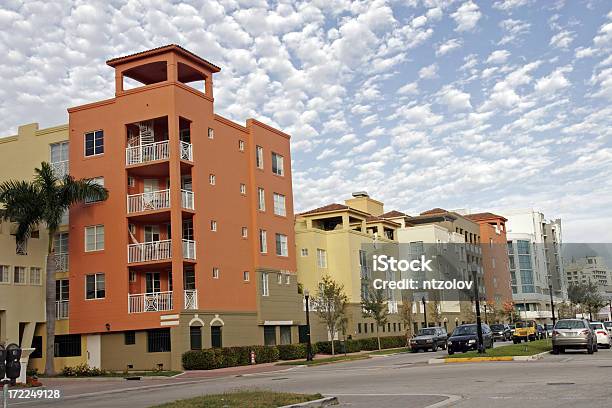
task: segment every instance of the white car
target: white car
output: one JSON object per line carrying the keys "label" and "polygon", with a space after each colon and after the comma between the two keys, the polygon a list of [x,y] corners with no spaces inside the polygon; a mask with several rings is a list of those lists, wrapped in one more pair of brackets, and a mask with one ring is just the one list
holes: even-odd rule
{"label": "white car", "polygon": [[593,330],[596,335],[598,347],[604,347],[609,349],[612,344],[609,332],[608,331],[602,322],[590,322],[591,329]]}

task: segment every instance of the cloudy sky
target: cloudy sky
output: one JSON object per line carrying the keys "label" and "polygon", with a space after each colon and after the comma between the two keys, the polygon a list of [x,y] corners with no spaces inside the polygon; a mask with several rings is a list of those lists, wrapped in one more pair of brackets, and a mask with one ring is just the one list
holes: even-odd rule
{"label": "cloudy sky", "polygon": [[365,190],[391,208],[414,214],[433,207],[491,210],[532,207],[564,220],[565,242],[612,242],[612,54],[612,5],[611,1],[457,0],[350,1],[346,0],[320,0],[297,2],[242,0],[163,1],[159,0],[43,1],[3,0],[0,5],[0,134],[13,134],[19,124],[38,121],[43,127],[67,122],[66,107],[113,96],[113,70],[103,62],[109,58],[175,42],[222,67],[215,80],[216,112],[241,123],[252,116],[292,134],[294,190],[297,211],[347,199],[352,191]]}

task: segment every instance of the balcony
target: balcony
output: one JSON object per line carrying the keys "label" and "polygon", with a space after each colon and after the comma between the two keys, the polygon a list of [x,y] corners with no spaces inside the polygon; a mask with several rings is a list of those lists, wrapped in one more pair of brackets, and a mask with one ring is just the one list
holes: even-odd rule
{"label": "balcony", "polygon": [[63,300],[59,301],[56,301],[56,320],[61,320],[68,319],[69,317],[69,301],[67,300]]}
{"label": "balcony", "polygon": [[388,302],[387,300],[387,305],[388,313],[391,314],[397,314],[398,312],[398,301],[393,300],[389,300]]}
{"label": "balcony", "polygon": [[58,253],[54,255],[55,267],[55,272],[65,272],[69,270],[69,257],[67,253]]}
{"label": "balcony", "polygon": [[184,239],[182,240],[183,248],[183,258],[186,259],[195,260],[196,258],[196,242],[192,240],[188,240]]}
{"label": "balcony", "polygon": [[[128,245],[128,263],[134,263],[165,260],[170,259],[172,255],[171,250],[171,240],[162,240],[158,241],[148,242]],[[183,244],[183,249],[185,249],[185,244]]]}
{"label": "balcony", "polygon": [[[169,157],[169,142],[166,140],[163,141],[140,145],[126,148],[126,166],[168,159]],[[182,155],[182,145],[181,147],[181,157]]]}
{"label": "balcony", "polygon": [[150,312],[169,311],[173,309],[173,295],[171,291],[167,291],[165,292],[160,292],[136,294],[128,294],[128,313],[139,313]]}
{"label": "balcony", "polygon": [[141,212],[161,210],[170,208],[170,189],[131,195],[127,195],[127,207],[128,213],[137,213]]}
{"label": "balcony", "polygon": [[64,178],[65,176],[69,174],[69,162],[70,161],[66,160],[64,161],[52,162],[50,163],[52,170],[54,174],[57,178]]}
{"label": "balcony", "polygon": [[194,210],[194,193],[191,191],[185,190],[181,190],[181,200],[182,208],[192,210]]}
{"label": "balcony", "polygon": [[184,308],[187,310],[197,310],[198,307],[197,290],[193,289],[195,290],[184,290]]}
{"label": "balcony", "polygon": [[192,144],[187,142],[181,141],[180,144],[180,159],[183,160],[189,161],[193,161],[193,151]]}

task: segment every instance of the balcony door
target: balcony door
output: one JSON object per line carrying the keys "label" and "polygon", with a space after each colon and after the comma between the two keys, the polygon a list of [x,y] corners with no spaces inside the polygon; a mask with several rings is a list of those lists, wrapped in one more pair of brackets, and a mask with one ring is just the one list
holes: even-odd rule
{"label": "balcony door", "polygon": [[148,243],[149,242],[155,242],[160,241],[160,233],[159,226],[157,225],[145,225],[144,230],[144,241]]}
{"label": "balcony door", "polygon": [[190,175],[186,175],[181,177],[181,189],[184,190],[189,191],[193,191],[192,188],[192,178]]}
{"label": "balcony door", "polygon": [[144,208],[147,209],[155,209],[155,196],[154,192],[158,189],[158,179],[145,179],[144,182],[143,192]]}
{"label": "balcony door", "polygon": [[161,286],[160,273],[158,272],[147,272],[145,276],[146,293],[157,293],[161,292]]}

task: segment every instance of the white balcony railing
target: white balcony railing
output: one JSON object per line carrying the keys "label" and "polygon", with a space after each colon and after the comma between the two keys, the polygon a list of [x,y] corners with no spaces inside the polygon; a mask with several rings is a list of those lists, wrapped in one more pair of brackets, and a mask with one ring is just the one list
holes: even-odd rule
{"label": "white balcony railing", "polygon": [[162,190],[131,195],[127,195],[127,205],[128,213],[135,213],[139,212],[166,209],[170,208],[170,189]]}
{"label": "white balcony railing", "polygon": [[181,190],[181,194],[182,208],[193,210],[194,210],[194,194],[192,191],[184,190],[185,189]]}
{"label": "white balcony railing", "polygon": [[197,290],[193,289],[195,290],[184,290],[184,308],[188,310],[194,310],[198,308]]}
{"label": "white balcony railing", "polygon": [[54,255],[55,267],[55,271],[58,272],[65,272],[69,270],[69,257],[67,253],[58,253]]}
{"label": "white balcony railing", "polygon": [[55,176],[59,178],[63,178],[67,175],[69,174],[69,162],[70,161],[66,160],[65,161],[61,161],[55,162],[50,163],[53,172]]}
{"label": "white balcony railing", "polygon": [[193,151],[192,144],[190,143],[185,142],[181,141],[180,144],[180,159],[182,160],[193,161]]}
{"label": "white balcony railing", "polygon": [[393,314],[397,314],[398,312],[398,301],[389,300],[387,303],[388,311],[388,313]]}
{"label": "white balcony railing", "polygon": [[56,320],[61,320],[70,318],[69,317],[69,304],[68,300],[64,300],[60,301],[56,301]]}
{"label": "white balcony railing", "polygon": [[128,294],[128,313],[158,312],[159,311],[168,311],[173,309],[173,298],[171,290],[164,292],[145,293],[137,294]]}
{"label": "white balcony railing", "polygon": [[169,149],[168,140],[126,148],[126,165],[131,165],[154,161],[168,159],[169,157]]}
{"label": "white balcony railing", "polygon": [[171,258],[171,240],[160,240],[162,241],[144,242],[146,243],[132,244],[128,245],[128,263],[132,263],[154,261],[163,260]]}
{"label": "white balcony railing", "polygon": [[192,240],[188,240],[184,239],[182,240],[183,246],[183,258],[186,259],[196,259],[196,242]]}

